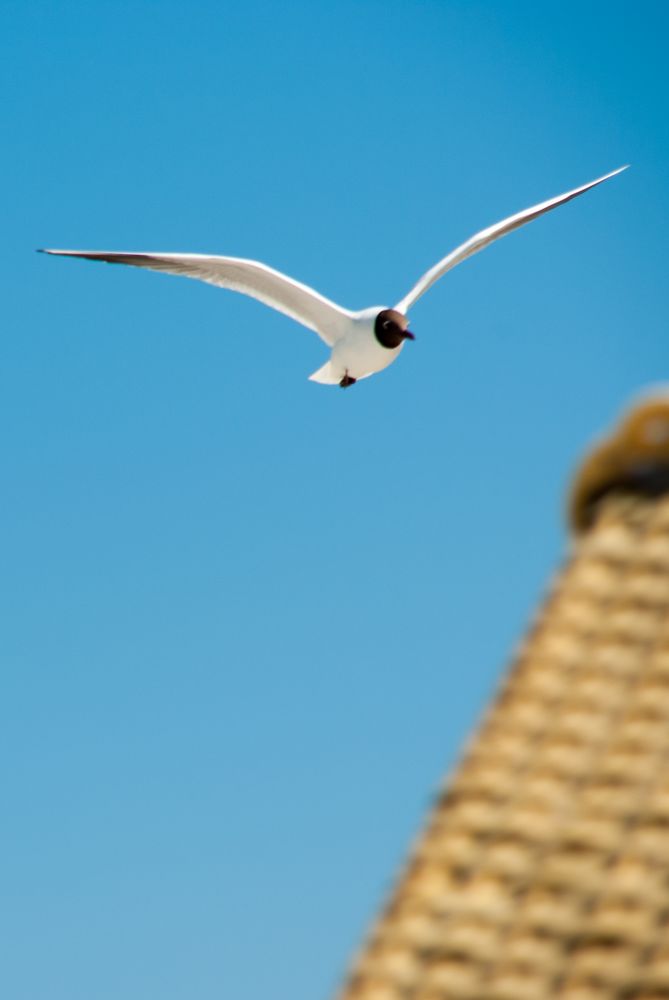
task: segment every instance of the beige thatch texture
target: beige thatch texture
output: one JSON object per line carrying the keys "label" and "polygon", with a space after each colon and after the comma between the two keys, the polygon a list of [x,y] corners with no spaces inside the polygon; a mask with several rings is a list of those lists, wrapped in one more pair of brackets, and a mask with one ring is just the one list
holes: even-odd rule
{"label": "beige thatch texture", "polygon": [[638,407],[616,434],[593,452],[576,479],[571,502],[572,522],[579,532],[572,555],[517,656],[506,681],[433,812],[391,900],[375,924],[339,1000],[667,1000],[669,996],[669,498],[658,485],[669,466],[669,402]]}

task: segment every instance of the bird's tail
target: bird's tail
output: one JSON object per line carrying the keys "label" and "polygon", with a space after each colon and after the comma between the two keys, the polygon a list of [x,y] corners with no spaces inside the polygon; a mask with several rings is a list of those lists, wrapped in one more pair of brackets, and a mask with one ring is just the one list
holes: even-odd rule
{"label": "bird's tail", "polygon": [[323,384],[335,385],[339,383],[342,377],[340,374],[336,374],[332,365],[331,360],[327,360],[329,361],[308,377],[311,380]]}

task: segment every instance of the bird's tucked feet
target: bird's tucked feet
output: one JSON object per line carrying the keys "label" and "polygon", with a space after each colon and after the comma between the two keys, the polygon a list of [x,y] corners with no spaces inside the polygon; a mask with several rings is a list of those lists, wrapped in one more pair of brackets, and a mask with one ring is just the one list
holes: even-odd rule
{"label": "bird's tucked feet", "polygon": [[341,380],[339,383],[340,387],[346,388],[352,385],[357,381],[356,378],[351,377],[347,373]]}

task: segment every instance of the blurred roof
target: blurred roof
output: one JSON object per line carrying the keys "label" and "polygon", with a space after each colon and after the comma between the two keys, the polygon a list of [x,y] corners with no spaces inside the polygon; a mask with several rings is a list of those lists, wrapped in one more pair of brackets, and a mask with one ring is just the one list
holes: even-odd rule
{"label": "blurred roof", "polygon": [[645,400],[626,415],[614,433],[593,449],[574,479],[569,514],[576,532],[573,551],[517,655],[503,686],[429,819],[397,887],[356,962],[340,1000],[488,1000],[658,1000],[669,995],[669,447],[669,396]]}

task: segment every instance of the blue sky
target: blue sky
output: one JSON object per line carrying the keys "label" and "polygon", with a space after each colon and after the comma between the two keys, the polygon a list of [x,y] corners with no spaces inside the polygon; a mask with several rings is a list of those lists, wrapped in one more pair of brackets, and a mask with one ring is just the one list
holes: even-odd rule
{"label": "blue sky", "polygon": [[[667,376],[668,161],[666,43],[669,16],[663,3],[293,2],[34,3],[5,0],[1,13],[3,320],[0,342],[1,526],[0,873],[1,993],[13,1000],[247,1000],[328,998],[387,890],[445,770],[453,763],[565,548],[562,503],[570,472],[585,446],[638,390]],[[265,260],[351,308],[397,300],[429,265],[477,229],[630,161],[633,169],[462,265],[419,302],[411,317],[417,337],[394,367],[344,393],[305,380],[327,355],[318,338],[252,301],[193,282],[36,255],[37,246],[217,252]]]}

